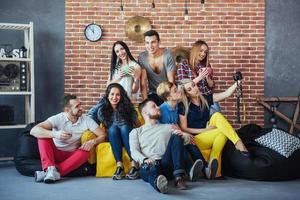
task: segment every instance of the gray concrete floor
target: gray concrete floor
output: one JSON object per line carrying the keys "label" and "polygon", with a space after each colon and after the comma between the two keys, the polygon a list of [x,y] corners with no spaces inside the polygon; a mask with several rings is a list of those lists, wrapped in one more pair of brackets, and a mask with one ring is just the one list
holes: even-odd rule
{"label": "gray concrete floor", "polygon": [[134,200],[138,199],[149,200],[161,199],[162,200],[191,199],[212,200],[216,199],[229,200],[261,199],[268,200],[295,200],[300,199],[300,179],[291,181],[279,182],[264,182],[250,181],[239,179],[235,179],[227,177],[226,180],[215,180],[211,181],[205,180],[201,180],[198,182],[189,183],[189,190],[183,191],[179,191],[174,188],[172,182],[170,184],[170,193],[166,195],[156,192],[146,183],[141,180],[127,181],[129,180],[114,181],[109,178],[81,177],[79,178],[66,178],[54,184],[35,183],[33,177],[28,177],[20,175],[15,169],[13,164],[0,164],[0,200],[53,200],[76,200],[89,199],[93,200],[100,199],[106,200],[115,199],[119,199],[124,200],[129,199]]}

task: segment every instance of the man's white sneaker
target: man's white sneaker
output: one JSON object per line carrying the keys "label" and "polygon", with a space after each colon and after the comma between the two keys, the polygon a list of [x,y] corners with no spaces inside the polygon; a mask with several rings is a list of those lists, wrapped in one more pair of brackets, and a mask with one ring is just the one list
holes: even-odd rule
{"label": "man's white sneaker", "polygon": [[44,171],[35,171],[35,182],[43,182],[46,175],[46,172]]}
{"label": "man's white sneaker", "polygon": [[60,174],[57,170],[55,166],[49,166],[47,169],[45,179],[44,177],[44,182],[47,183],[54,183],[56,181],[60,180],[61,176],[60,178]]}
{"label": "man's white sneaker", "polygon": [[168,192],[168,182],[167,178],[163,175],[159,175],[156,180],[156,186],[159,192],[164,193],[164,194]]}
{"label": "man's white sneaker", "polygon": [[212,159],[209,163],[207,167],[205,169],[205,174],[208,180],[209,179],[214,179],[216,176],[217,171],[218,167],[218,161],[216,159]]}
{"label": "man's white sneaker", "polygon": [[202,169],[203,169],[203,161],[199,159],[197,159],[194,163],[189,173],[190,181],[196,181],[200,177]]}

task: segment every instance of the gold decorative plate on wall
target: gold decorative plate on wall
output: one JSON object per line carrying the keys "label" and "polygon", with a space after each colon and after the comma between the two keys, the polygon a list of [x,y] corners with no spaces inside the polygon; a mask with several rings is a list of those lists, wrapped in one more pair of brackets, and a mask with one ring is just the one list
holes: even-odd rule
{"label": "gold decorative plate on wall", "polygon": [[125,25],[125,30],[126,36],[130,39],[139,43],[140,43],[144,42],[144,38],[143,34],[148,31],[151,30],[151,25],[149,19],[144,17],[138,16],[134,16],[127,21]]}

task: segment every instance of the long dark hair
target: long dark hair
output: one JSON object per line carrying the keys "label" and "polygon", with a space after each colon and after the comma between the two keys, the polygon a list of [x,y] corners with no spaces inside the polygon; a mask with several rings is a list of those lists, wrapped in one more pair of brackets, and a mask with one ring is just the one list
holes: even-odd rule
{"label": "long dark hair", "polygon": [[130,100],[125,90],[120,84],[116,83],[112,83],[110,84],[109,84],[106,90],[105,95],[103,98],[104,104],[98,111],[98,117],[100,113],[102,116],[103,114],[103,122],[107,129],[108,128],[112,125],[113,121],[113,114],[114,112],[108,98],[111,90],[113,88],[117,88],[120,92],[120,101],[117,106],[115,111],[118,116],[125,121],[127,125],[133,126],[134,123],[137,115],[134,106]]}
{"label": "long dark hair", "polygon": [[112,49],[111,60],[110,76],[110,80],[111,80],[114,72],[117,66],[118,65],[122,63],[122,62],[120,59],[117,63],[118,57],[116,54],[114,49],[117,44],[121,45],[125,50],[127,54],[127,59],[129,58],[130,60],[136,62],[137,64],[137,62],[132,55],[126,43],[122,41],[116,41],[113,45]]}

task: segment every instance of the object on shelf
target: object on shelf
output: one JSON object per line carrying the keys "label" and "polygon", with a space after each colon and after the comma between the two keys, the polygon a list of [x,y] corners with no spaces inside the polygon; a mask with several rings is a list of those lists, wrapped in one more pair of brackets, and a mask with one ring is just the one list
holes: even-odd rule
{"label": "object on shelf", "polygon": [[12,125],[14,122],[14,110],[13,106],[5,105],[0,105],[0,125]]}

